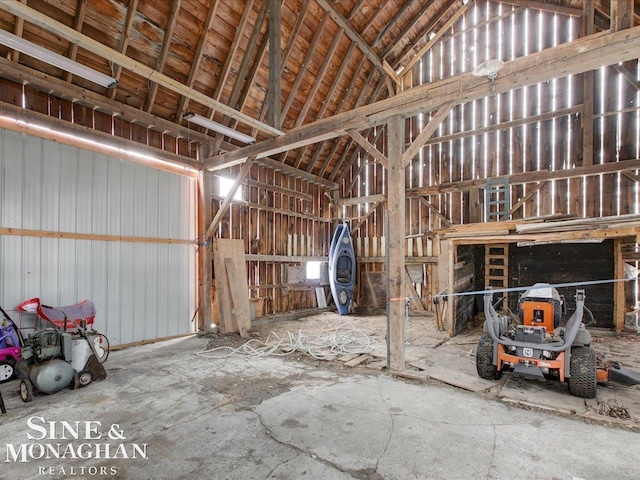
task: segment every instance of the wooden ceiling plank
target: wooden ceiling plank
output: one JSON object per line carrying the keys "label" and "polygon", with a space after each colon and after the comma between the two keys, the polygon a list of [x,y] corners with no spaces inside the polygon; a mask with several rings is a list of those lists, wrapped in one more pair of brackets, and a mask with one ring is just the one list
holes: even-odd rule
{"label": "wooden ceiling plank", "polygon": [[[186,84],[187,88],[192,88],[195,80],[195,77],[200,68],[202,61],[206,42],[207,34],[212,27],[218,6],[220,5],[220,0],[213,0],[210,4],[204,24],[203,32],[199,40]],[[180,123],[188,105],[189,100],[189,96],[182,95],[180,101],[174,120],[176,123]]]}
{"label": "wooden ceiling plank", "polygon": [[[165,31],[162,48],[156,64],[155,70],[161,72],[163,71],[167,60],[174,29],[177,22],[178,15],[177,14],[180,8],[181,2],[183,0],[174,0],[173,2]],[[144,111],[151,112],[157,95],[158,85],[156,82],[151,82],[145,101],[143,108]]]}
{"label": "wooden ceiling plank", "polygon": [[[78,5],[76,11],[73,28],[77,31],[81,32],[84,21],[86,13],[87,0],[79,0]],[[77,43],[70,43],[67,55],[71,60],[75,60],[77,55],[78,49],[79,48]],[[71,82],[73,75],[71,72],[66,72],[64,76],[65,81]]]}
{"label": "wooden ceiling plank", "polygon": [[420,133],[402,155],[402,163],[403,167],[406,167],[435,132],[439,125],[444,121],[455,104],[453,102],[444,105],[438,109],[438,110],[428,123],[424,127]]}
{"label": "wooden ceiling plank", "polygon": [[506,92],[552,79],[564,77],[596,69],[609,64],[640,58],[640,25],[620,32],[595,34],[585,37],[506,62],[494,83],[485,78],[473,76],[468,72],[438,81],[415,87],[383,100],[293,129],[283,136],[272,138],[208,160],[206,164],[221,164],[250,156],[267,156],[343,135],[347,129],[362,129],[369,125],[383,124],[392,115],[399,114],[409,117],[434,110],[449,102],[464,103],[498,93]]}
{"label": "wooden ceiling plank", "polygon": [[332,44],[324,59],[322,64],[317,74],[313,85],[302,108],[297,120],[296,119],[295,127],[302,125],[319,87],[330,65],[330,62],[333,57],[338,46],[344,30],[340,29],[334,37]]}
{"label": "wooden ceiling plank", "polygon": [[286,118],[289,110],[295,98],[295,96],[303,80],[308,81],[308,78],[306,74],[312,58],[323,32],[327,20],[329,16],[325,14],[316,30],[303,61],[297,74],[282,111],[283,118]]}
{"label": "wooden ceiling plank", "polygon": [[466,5],[462,5],[445,23],[435,34],[412,58],[407,64],[403,66],[401,76],[404,78],[411,73],[412,68],[442,37],[472,5],[474,3],[470,0]]}
{"label": "wooden ceiling plank", "polygon": [[79,44],[89,51],[129,70],[151,81],[155,81],[164,87],[180,95],[185,95],[197,102],[216,109],[231,117],[238,119],[242,123],[255,127],[262,131],[272,135],[281,136],[282,132],[264,123],[258,121],[193,89],[122,54],[106,46],[31,8],[14,1],[10,2],[0,2],[0,9],[21,17],[40,27],[68,40]]}
{"label": "wooden ceiling plank", "polygon": [[[136,12],[137,10],[138,0],[130,0],[125,21],[125,23],[119,44],[118,53],[125,55]],[[119,82],[123,67],[119,64],[117,64],[113,76]],[[109,89],[109,97],[114,100],[117,90],[117,85]]]}
{"label": "wooden ceiling plank", "polygon": [[[416,37],[416,39],[425,38],[443,19],[449,11],[456,3],[459,0],[448,0],[448,2],[439,10],[437,14],[421,32]],[[398,69],[401,65],[404,58],[416,47],[415,42],[410,42],[405,48],[396,58],[393,64],[393,69]],[[391,49],[386,49],[382,56],[383,58],[387,58],[391,52]]]}
{"label": "wooden ceiling plank", "polygon": [[412,17],[408,23],[403,28],[395,37],[393,41],[385,48],[381,56],[382,59],[385,60],[400,42],[403,40],[410,30],[414,28],[417,23],[421,21],[427,10],[433,6],[432,1],[427,1],[416,15]]}
{"label": "wooden ceiling plank", "polygon": [[[374,51],[361,36],[351,25],[347,19],[339,12],[335,5],[328,0],[316,0],[321,7],[326,11],[339,26],[345,30],[345,32],[350,39],[357,44],[359,48],[374,66],[380,70],[385,76],[390,74],[385,70],[381,60]],[[400,79],[394,76],[393,81],[400,84]]]}

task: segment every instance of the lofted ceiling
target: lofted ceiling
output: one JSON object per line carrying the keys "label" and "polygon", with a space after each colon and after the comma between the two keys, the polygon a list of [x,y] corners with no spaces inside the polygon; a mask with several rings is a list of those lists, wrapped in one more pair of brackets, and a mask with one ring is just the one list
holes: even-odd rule
{"label": "lofted ceiling", "polygon": [[[194,112],[256,137],[259,142],[314,122],[391,96],[398,90],[411,87],[410,76],[402,77],[431,44],[450,30],[451,26],[474,1],[460,0],[281,0],[280,54],[280,124],[270,125],[269,99],[270,83],[269,25],[271,0],[7,0],[0,3],[0,28],[117,78],[118,84],[113,88],[105,88],[0,45],[0,56],[66,82],[72,89],[86,89],[126,107],[130,118],[132,109],[157,117],[176,126],[177,135],[184,136],[185,126],[209,135],[213,148],[233,148],[234,140],[223,143],[215,135],[183,119],[183,113]],[[334,181],[341,176],[345,156],[359,146],[347,135],[279,154],[271,159],[320,178]],[[558,0],[536,1],[513,0],[506,3],[548,9],[579,15],[583,8],[583,0]],[[596,0],[596,27],[608,28],[609,0]],[[38,89],[54,88],[45,85],[35,85]]]}

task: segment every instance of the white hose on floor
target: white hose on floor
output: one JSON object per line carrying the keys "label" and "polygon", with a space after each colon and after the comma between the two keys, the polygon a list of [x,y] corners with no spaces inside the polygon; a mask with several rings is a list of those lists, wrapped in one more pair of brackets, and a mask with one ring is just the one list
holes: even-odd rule
{"label": "white hose on floor", "polygon": [[236,354],[242,354],[252,358],[257,358],[269,356],[285,356],[295,352],[305,352],[314,358],[324,360],[350,354],[363,354],[368,353],[372,350],[373,340],[366,332],[346,326],[341,326],[327,336],[322,336],[314,334],[307,334],[299,331],[297,337],[288,331],[281,337],[271,331],[265,342],[257,339],[251,339],[237,348],[222,346],[195,353],[200,356],[217,359],[226,358]]}

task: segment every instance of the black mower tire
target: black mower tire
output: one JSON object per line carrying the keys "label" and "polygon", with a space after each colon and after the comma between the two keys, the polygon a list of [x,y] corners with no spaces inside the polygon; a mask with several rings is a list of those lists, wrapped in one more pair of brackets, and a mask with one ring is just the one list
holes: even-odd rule
{"label": "black mower tire", "polygon": [[582,346],[576,346],[571,349],[570,368],[570,377],[568,380],[569,393],[574,396],[585,398],[596,398],[597,378],[596,353],[593,348]]}
{"label": "black mower tire", "polygon": [[0,361],[0,384],[5,383],[11,380],[16,377],[15,368],[15,361],[12,359],[8,359]]}
{"label": "black mower tire", "polygon": [[500,379],[502,375],[502,371],[498,370],[497,366],[493,365],[493,338],[489,335],[484,335],[479,339],[476,356],[476,367],[478,375],[482,378],[488,380],[496,380]]}

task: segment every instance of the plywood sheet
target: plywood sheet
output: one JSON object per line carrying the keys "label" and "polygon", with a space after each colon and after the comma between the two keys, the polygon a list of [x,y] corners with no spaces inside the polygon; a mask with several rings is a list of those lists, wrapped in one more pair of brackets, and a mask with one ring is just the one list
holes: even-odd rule
{"label": "plywood sheet", "polygon": [[248,333],[251,327],[249,299],[249,294],[246,280],[247,276],[246,263],[243,240],[229,239],[216,239],[214,243],[214,262],[216,281],[217,305],[220,321],[219,327],[221,333],[239,332],[244,337],[248,337]]}

